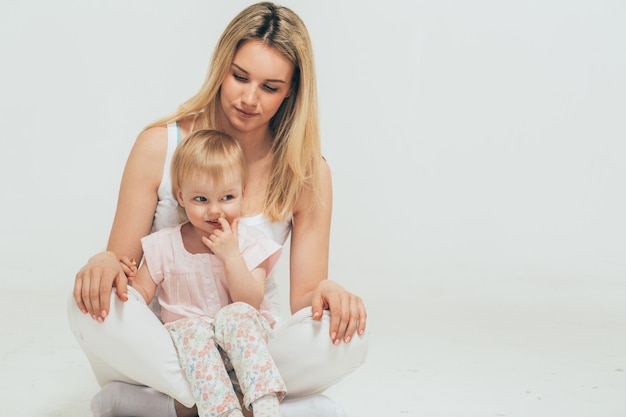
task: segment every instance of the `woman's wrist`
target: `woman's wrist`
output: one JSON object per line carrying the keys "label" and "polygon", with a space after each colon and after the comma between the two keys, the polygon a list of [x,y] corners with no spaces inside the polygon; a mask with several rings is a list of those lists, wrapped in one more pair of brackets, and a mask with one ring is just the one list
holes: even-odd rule
{"label": "woman's wrist", "polygon": [[91,257],[87,262],[87,264],[92,264],[90,263],[96,262],[102,259],[108,257],[112,257],[114,260],[116,257],[115,253],[114,253],[110,251],[104,251],[96,254]]}

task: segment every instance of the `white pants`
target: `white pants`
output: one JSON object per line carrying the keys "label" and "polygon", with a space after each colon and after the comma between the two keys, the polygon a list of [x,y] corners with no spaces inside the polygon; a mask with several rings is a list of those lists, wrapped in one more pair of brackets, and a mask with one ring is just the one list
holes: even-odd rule
{"label": "white pants", "polygon": [[[68,316],[71,329],[88,358],[98,382],[102,386],[113,381],[118,381],[151,387],[172,397],[187,407],[194,406],[194,401],[190,386],[180,365],[176,349],[168,332],[139,294],[132,287],[128,287],[129,300],[125,302],[119,300],[113,290],[111,297],[111,305],[109,314],[103,323],[99,323],[78,309],[72,296],[68,302]],[[278,323],[274,330],[274,336],[268,347],[286,385],[289,398],[305,396],[320,393],[340,380],[362,364],[366,359],[368,344],[367,332],[362,336],[355,335],[349,343],[332,344],[329,334],[330,316],[326,310],[320,321],[313,320],[310,308],[304,308],[289,318]]]}

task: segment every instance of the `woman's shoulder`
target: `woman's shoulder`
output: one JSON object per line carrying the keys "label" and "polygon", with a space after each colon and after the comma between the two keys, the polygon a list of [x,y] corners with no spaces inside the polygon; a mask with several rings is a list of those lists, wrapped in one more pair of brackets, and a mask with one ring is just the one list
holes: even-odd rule
{"label": "woman's shoulder", "polygon": [[167,143],[168,133],[166,125],[155,126],[149,127],[140,132],[136,139],[136,146],[140,146],[149,149],[159,148]]}
{"label": "woman's shoulder", "polygon": [[[167,128],[159,126],[149,128],[141,132],[137,137],[128,158],[124,175],[127,181],[139,181],[139,183],[132,183],[133,187],[145,186],[147,181],[154,186],[155,192],[160,183],[167,152]],[[137,192],[136,188],[133,192]]]}
{"label": "woman's shoulder", "polygon": [[186,116],[177,122],[179,126],[181,132],[181,136],[184,138],[191,134],[191,133],[194,128],[194,122],[195,120],[193,116]]}
{"label": "woman's shoulder", "polygon": [[320,176],[322,184],[325,181],[329,180],[331,176],[331,172],[329,164],[325,157],[321,156],[320,166]]}
{"label": "woman's shoulder", "polygon": [[159,173],[165,160],[165,156],[167,152],[168,142],[168,134],[166,126],[156,126],[154,127],[150,127],[140,132],[136,139],[131,152],[131,158],[139,160],[141,164],[150,163],[154,163]]}
{"label": "woman's shoulder", "polygon": [[318,177],[318,181],[316,186],[306,186],[301,189],[300,194],[295,204],[293,212],[296,217],[303,212],[310,212],[311,208],[316,206],[321,202],[323,206],[329,206],[332,198],[332,176],[330,167],[326,159],[323,156],[319,164]]}

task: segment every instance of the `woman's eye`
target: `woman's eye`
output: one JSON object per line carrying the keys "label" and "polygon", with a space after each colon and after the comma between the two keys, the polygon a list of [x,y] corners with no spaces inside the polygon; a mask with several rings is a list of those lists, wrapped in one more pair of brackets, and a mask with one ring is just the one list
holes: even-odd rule
{"label": "woman's eye", "polygon": [[268,91],[272,92],[276,92],[278,89],[278,88],[267,85],[264,85],[264,88]]}
{"label": "woman's eye", "polygon": [[233,73],[233,77],[238,81],[242,81],[241,82],[247,81],[247,78],[236,73]]}

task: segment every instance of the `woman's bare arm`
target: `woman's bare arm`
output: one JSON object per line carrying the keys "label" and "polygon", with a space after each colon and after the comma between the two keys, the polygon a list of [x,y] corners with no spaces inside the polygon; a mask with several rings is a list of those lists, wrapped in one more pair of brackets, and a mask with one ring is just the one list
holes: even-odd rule
{"label": "woman's bare arm", "polygon": [[320,168],[321,177],[320,184],[320,201],[313,205],[314,193],[308,189],[303,189],[293,213],[293,226],[291,238],[290,257],[290,304],[292,313],[312,305],[311,298],[313,292],[318,286],[320,282],[328,278],[328,268],[330,229],[332,208],[332,187],[330,169],[324,160]]}
{"label": "woman's bare arm", "polygon": [[118,297],[124,302],[127,298],[126,294],[127,278],[118,261],[123,255],[140,262],[142,255],[140,239],[147,235],[150,231],[156,208],[158,188],[160,184],[167,150],[167,131],[165,127],[157,127],[142,132],[138,137],[129,155],[120,186],[117,208],[106,251],[94,256],[76,275],[74,295],[78,308],[100,321],[108,315],[111,288],[115,286]]}
{"label": "woman's bare arm", "polygon": [[366,310],[361,298],[349,292],[335,282],[328,280],[328,268],[330,229],[332,206],[332,183],[330,169],[324,160],[321,165],[320,200],[313,209],[309,209],[313,193],[309,190],[304,190],[294,211],[293,229],[291,239],[290,278],[290,299],[292,312],[308,306],[312,307],[314,318],[321,319],[323,309],[329,310],[331,318],[329,335],[333,343],[349,342],[355,333],[363,334],[366,322]]}

